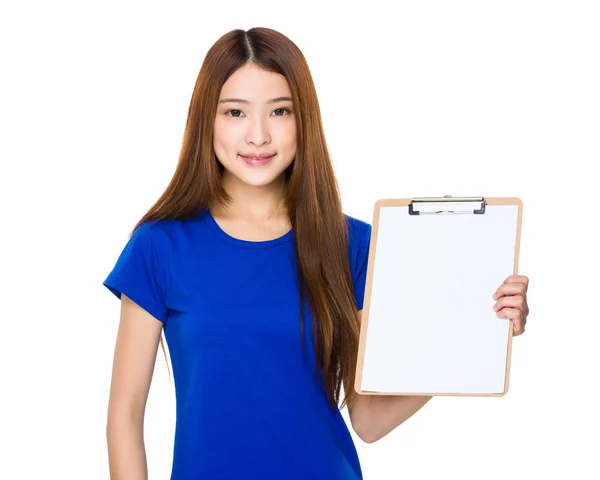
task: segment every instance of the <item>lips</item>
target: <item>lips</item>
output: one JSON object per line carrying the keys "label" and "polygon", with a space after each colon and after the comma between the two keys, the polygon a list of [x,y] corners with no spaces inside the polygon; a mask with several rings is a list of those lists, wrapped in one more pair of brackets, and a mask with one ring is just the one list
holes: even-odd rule
{"label": "lips", "polygon": [[269,158],[274,156],[276,154],[264,153],[241,153],[240,156],[252,160],[261,160]]}
{"label": "lips", "polygon": [[276,154],[240,154],[240,156],[245,163],[251,166],[261,166],[269,164],[271,160]]}

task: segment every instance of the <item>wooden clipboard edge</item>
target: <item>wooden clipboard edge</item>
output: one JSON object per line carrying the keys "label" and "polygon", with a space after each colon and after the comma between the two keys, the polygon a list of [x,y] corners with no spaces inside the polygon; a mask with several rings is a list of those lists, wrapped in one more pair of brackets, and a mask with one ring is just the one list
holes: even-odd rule
{"label": "wooden clipboard edge", "polygon": [[357,363],[354,389],[359,394],[374,394],[377,392],[370,392],[362,390],[362,373],[363,369],[366,344],[366,339],[368,327],[368,321],[372,288],[372,283],[376,252],[375,246],[377,243],[377,239],[379,228],[379,216],[381,207],[392,206],[408,206],[412,199],[381,199],[375,202],[373,211],[372,230],[369,252],[364,299],[360,329],[359,346],[357,358]]}
{"label": "wooden clipboard edge", "polygon": [[[379,216],[381,207],[398,206],[408,206],[413,198],[402,198],[400,199],[380,199],[375,202],[374,206],[372,226],[365,291],[365,300],[363,305],[354,387],[356,393],[363,395],[398,396],[402,395],[419,396],[457,396],[480,397],[502,397],[508,394],[512,348],[513,329],[509,327],[509,335],[507,347],[506,367],[504,391],[496,393],[456,393],[416,392],[382,392],[363,390],[361,387],[364,362],[372,286],[372,282],[376,251],[375,247],[379,228]],[[518,210],[513,275],[518,273],[523,207],[523,201],[518,197],[484,197],[486,204],[491,205],[516,205]]]}
{"label": "wooden clipboard edge", "polygon": [[[493,197],[485,199],[487,205],[517,205],[518,209],[514,259],[513,272],[514,275],[518,274],[522,221],[523,209],[523,203],[521,199],[517,197]],[[503,396],[507,394],[509,389],[510,372],[512,351],[513,329],[512,324],[508,331],[507,355],[504,392],[503,392],[494,396]]]}

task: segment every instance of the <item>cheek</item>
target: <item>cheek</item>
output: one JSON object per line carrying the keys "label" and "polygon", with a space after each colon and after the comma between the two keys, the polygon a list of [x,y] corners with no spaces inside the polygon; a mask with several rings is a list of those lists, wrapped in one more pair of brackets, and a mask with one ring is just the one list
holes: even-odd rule
{"label": "cheek", "polygon": [[296,146],[296,125],[292,123],[286,126],[281,132],[281,140],[286,149],[295,150]]}
{"label": "cheek", "polygon": [[217,120],[215,123],[213,137],[213,144],[215,151],[219,152],[220,151],[222,152],[230,149],[233,143],[234,133],[231,128],[228,127],[226,123]]}

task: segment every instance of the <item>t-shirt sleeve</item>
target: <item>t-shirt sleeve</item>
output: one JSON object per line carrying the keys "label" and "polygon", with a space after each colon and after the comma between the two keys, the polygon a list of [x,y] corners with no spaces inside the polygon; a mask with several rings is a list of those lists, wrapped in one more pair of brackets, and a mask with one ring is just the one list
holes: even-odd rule
{"label": "t-shirt sleeve", "polygon": [[363,308],[368,261],[372,227],[366,223],[364,230],[358,240],[357,248],[354,257],[355,259],[353,267],[353,282],[355,299],[358,310],[362,310]]}
{"label": "t-shirt sleeve", "polygon": [[167,321],[168,315],[168,310],[165,304],[165,277],[157,248],[152,232],[147,224],[143,223],[132,235],[119,256],[115,265],[102,284],[121,300],[121,292],[163,323]]}

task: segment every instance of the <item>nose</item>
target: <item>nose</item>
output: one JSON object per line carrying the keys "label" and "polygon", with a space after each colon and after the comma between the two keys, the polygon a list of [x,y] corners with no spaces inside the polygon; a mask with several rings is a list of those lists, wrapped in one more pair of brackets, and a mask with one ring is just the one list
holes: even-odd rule
{"label": "nose", "polygon": [[262,146],[270,142],[271,139],[266,119],[258,117],[260,118],[255,118],[248,122],[248,130],[246,138],[247,143],[252,144],[258,147]]}

